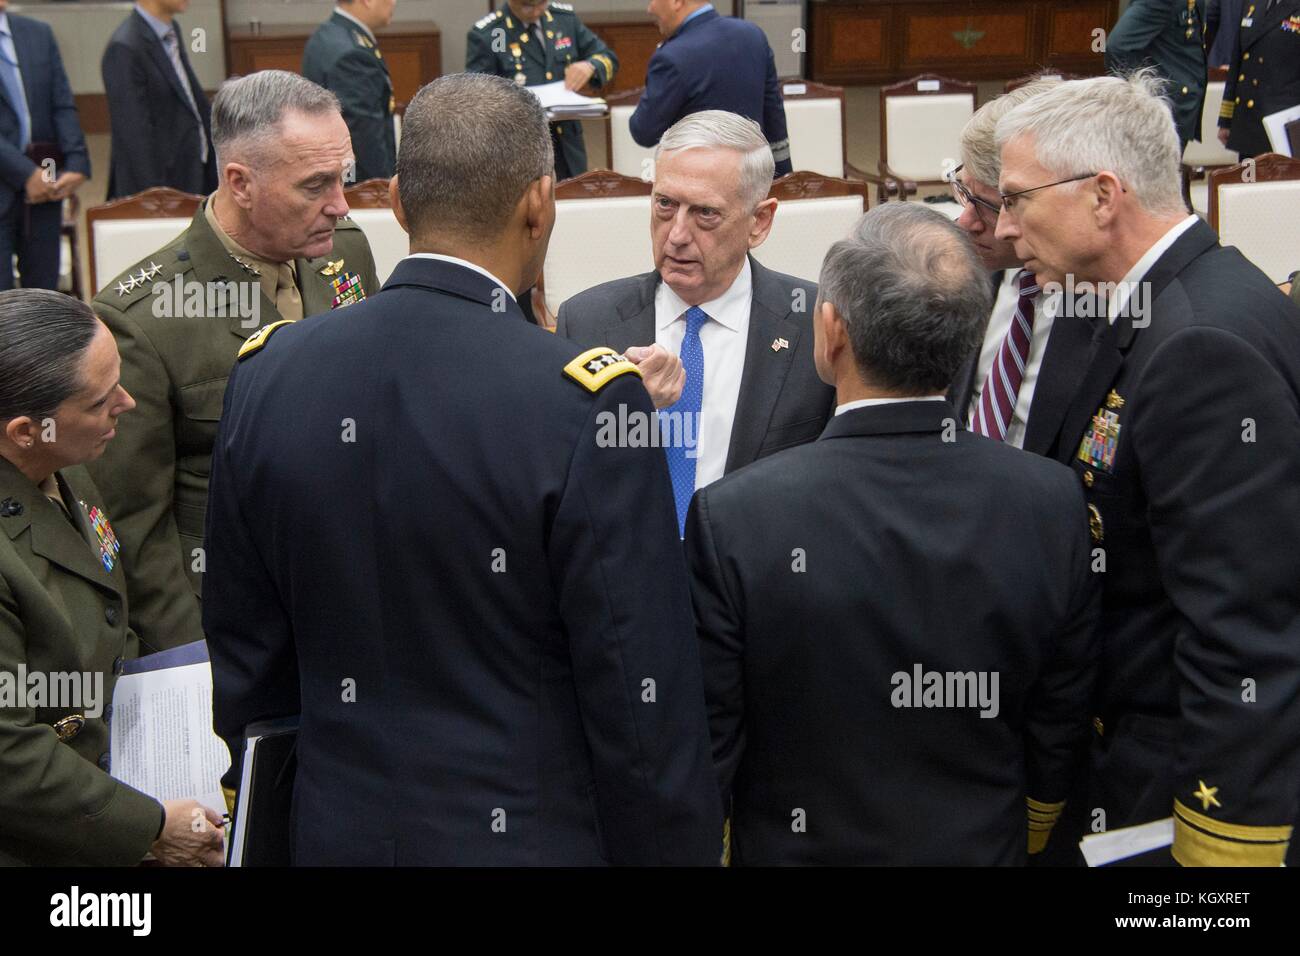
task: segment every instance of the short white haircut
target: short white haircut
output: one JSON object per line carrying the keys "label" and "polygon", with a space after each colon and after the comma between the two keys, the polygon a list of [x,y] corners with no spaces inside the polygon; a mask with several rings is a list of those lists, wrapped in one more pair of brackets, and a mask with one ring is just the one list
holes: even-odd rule
{"label": "short white haircut", "polygon": [[962,165],[971,179],[993,189],[997,189],[1001,169],[1000,150],[996,137],[997,126],[1002,117],[1031,98],[1053,88],[1062,81],[1059,77],[1044,76],[1023,85],[988,102],[975,112],[962,131],[960,137],[960,153]]}
{"label": "short white haircut", "polygon": [[1012,140],[1025,135],[1032,136],[1036,161],[1058,180],[1108,170],[1114,173],[1143,209],[1153,216],[1171,216],[1187,212],[1181,191],[1181,149],[1169,102],[1161,95],[1164,83],[1149,67],[1125,77],[1111,76],[1064,82],[1016,107],[998,122],[996,134],[999,150]]}
{"label": "short white haircut", "polygon": [[690,114],[677,122],[665,132],[656,149],[654,158],[657,165],[662,153],[696,148],[729,149],[741,153],[739,185],[740,195],[750,213],[768,196],[775,170],[775,162],[771,148],[759,125],[754,121],[734,113],[718,110],[707,110]]}

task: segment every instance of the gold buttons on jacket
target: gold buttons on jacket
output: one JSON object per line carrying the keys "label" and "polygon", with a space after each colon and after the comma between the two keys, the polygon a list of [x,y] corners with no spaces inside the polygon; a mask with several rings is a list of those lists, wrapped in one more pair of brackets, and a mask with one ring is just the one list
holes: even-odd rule
{"label": "gold buttons on jacket", "polygon": [[53,728],[60,741],[68,741],[77,736],[84,726],[86,721],[84,716],[80,714],[72,714],[54,723]]}
{"label": "gold buttons on jacket", "polygon": [[1086,487],[1091,488],[1094,483],[1094,473],[1090,470],[1085,470],[1082,477],[1082,481]]}
{"label": "gold buttons on jacket", "polygon": [[1104,540],[1104,528],[1101,514],[1095,505],[1089,503],[1088,507],[1089,517],[1089,527],[1091,536],[1094,542],[1099,543]]}

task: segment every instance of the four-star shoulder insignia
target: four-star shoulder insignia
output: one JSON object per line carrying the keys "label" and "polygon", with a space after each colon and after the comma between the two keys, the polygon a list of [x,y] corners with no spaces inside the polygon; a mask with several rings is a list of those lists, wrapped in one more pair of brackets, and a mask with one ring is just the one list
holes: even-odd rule
{"label": "four-star shoulder insignia", "polygon": [[574,8],[571,4],[562,2],[558,0],[554,0],[549,4],[549,8],[555,10],[560,10],[568,12],[572,12]]}
{"label": "four-star shoulder insignia", "polygon": [[487,26],[502,16],[502,10],[496,10],[479,19],[473,26],[477,29],[481,29]]}
{"label": "four-star shoulder insignia", "polygon": [[264,326],[251,335],[240,348],[237,356],[238,360],[243,360],[259,351],[266,343],[275,330],[284,325],[291,324],[293,320],[284,319]]}
{"label": "four-star shoulder insignia", "polygon": [[597,347],[584,352],[576,357],[564,367],[563,372],[594,394],[611,380],[623,374],[632,373],[640,377],[640,370],[622,355],[607,347]]}

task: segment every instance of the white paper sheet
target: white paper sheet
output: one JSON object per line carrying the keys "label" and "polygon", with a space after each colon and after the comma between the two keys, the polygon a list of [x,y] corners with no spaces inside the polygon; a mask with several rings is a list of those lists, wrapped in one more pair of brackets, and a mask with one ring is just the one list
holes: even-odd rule
{"label": "white paper sheet", "polygon": [[117,779],[159,800],[193,799],[221,814],[227,810],[219,781],[232,762],[227,747],[212,729],[212,684],[210,664],[205,662],[120,676],[115,687],[111,720],[111,774]]}
{"label": "white paper sheet", "polygon": [[1300,105],[1276,112],[1264,117],[1262,121],[1270,141],[1272,151],[1290,157],[1292,153],[1288,137],[1285,130],[1286,124],[1294,120],[1300,119]]}
{"label": "white paper sheet", "polygon": [[1102,866],[1143,853],[1171,845],[1173,841],[1173,821],[1171,817],[1144,824],[1086,836],[1079,845],[1089,867]]}
{"label": "white paper sheet", "polygon": [[607,111],[607,105],[603,99],[585,96],[577,92],[566,89],[563,80],[549,83],[525,87],[537,97],[550,118],[565,117],[569,118],[603,116]]}

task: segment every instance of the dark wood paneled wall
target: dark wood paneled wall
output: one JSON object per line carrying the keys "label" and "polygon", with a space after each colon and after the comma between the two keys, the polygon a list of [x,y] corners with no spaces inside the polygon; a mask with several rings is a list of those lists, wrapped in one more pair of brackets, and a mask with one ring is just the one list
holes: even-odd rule
{"label": "dark wood paneled wall", "polygon": [[1012,78],[1045,66],[1081,75],[1103,72],[1103,53],[1093,51],[1097,30],[1110,30],[1117,17],[1118,0],[1021,0],[1012,3],[987,0],[918,3],[893,0],[828,0],[809,4],[811,53],[810,76],[814,80],[839,84],[894,82],[924,72],[944,73],[963,80]]}

